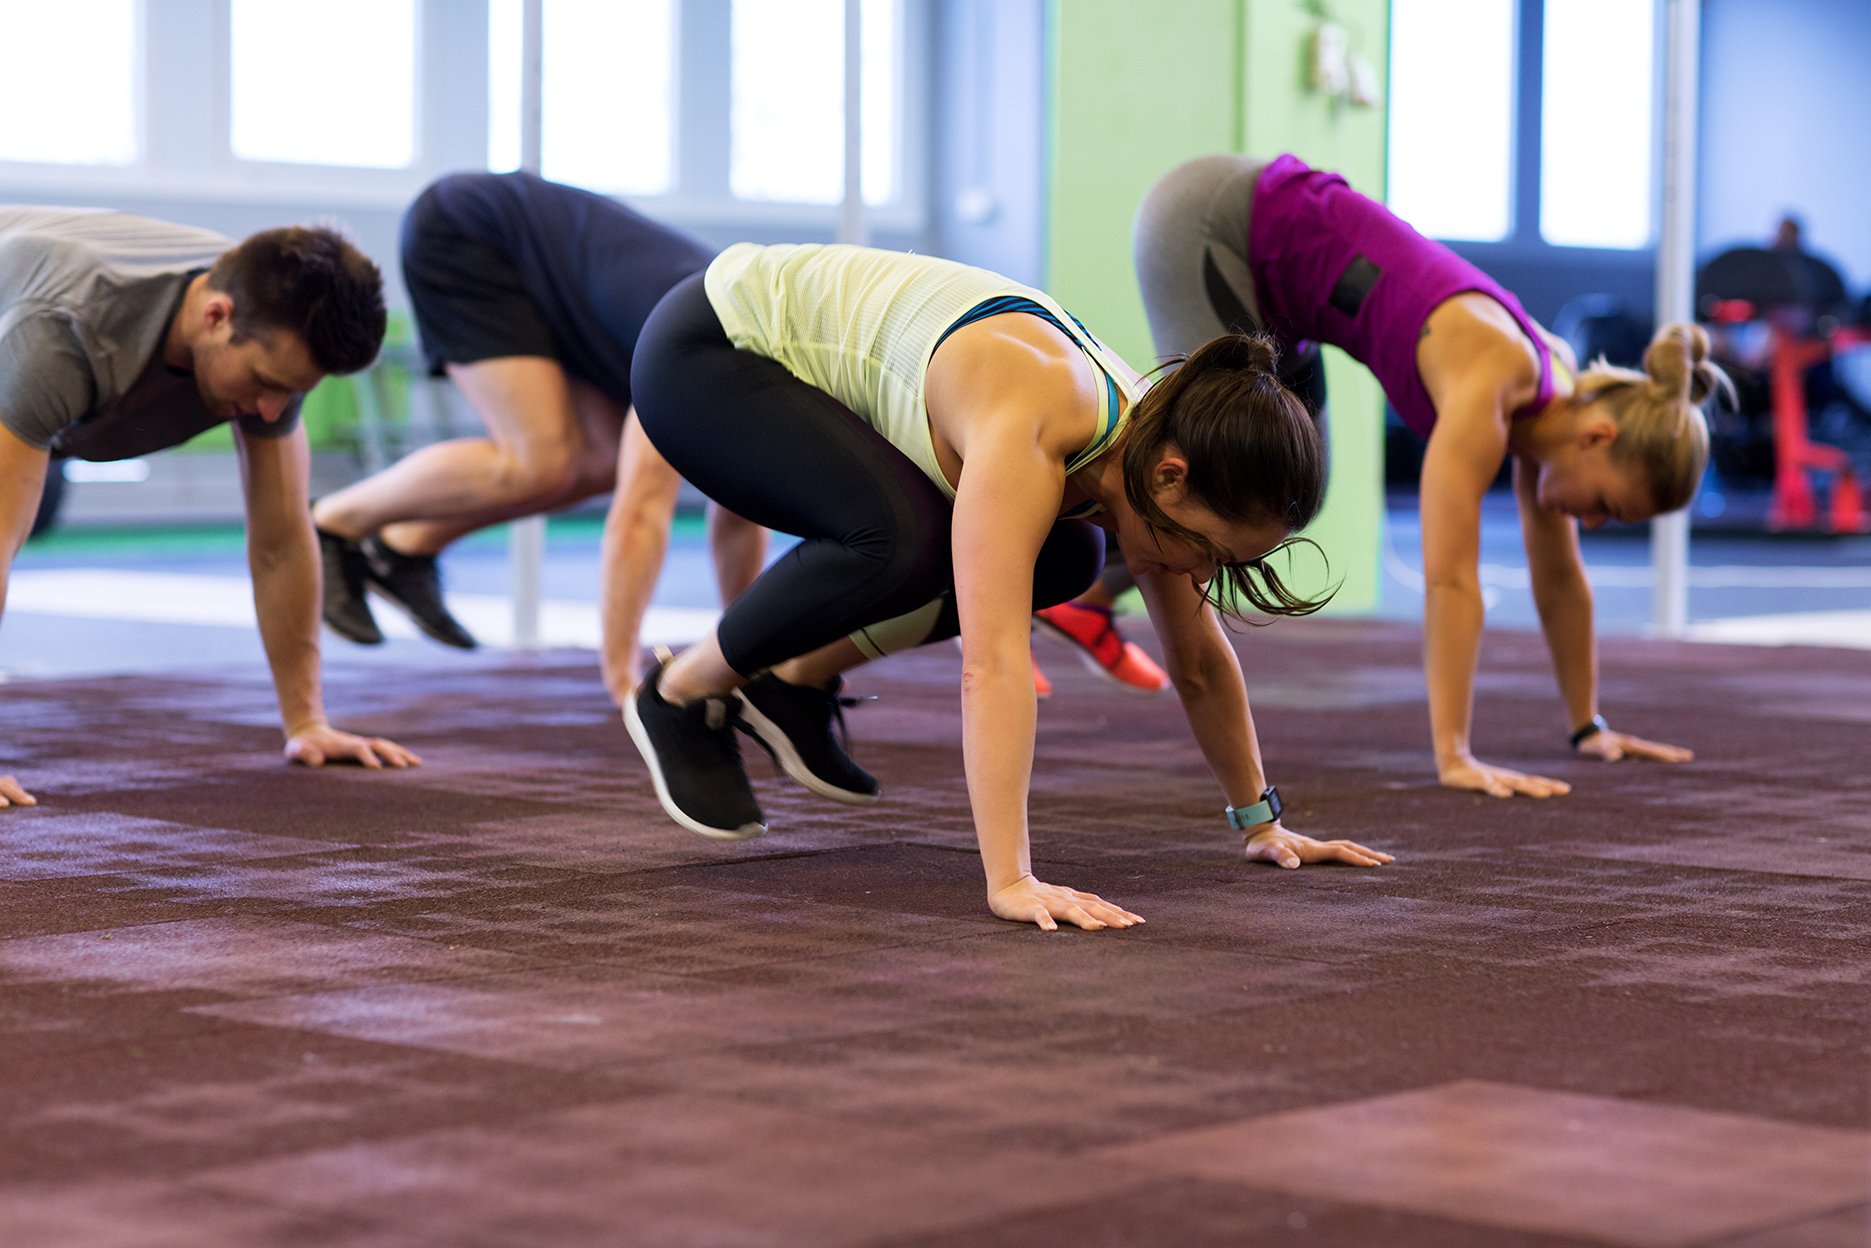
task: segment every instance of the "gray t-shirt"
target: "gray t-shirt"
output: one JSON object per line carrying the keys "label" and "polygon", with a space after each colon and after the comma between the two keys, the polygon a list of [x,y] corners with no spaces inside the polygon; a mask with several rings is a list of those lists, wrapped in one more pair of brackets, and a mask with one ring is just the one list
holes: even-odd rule
{"label": "gray t-shirt", "polygon": [[[27,444],[64,456],[92,460],[126,459],[179,444],[222,421],[204,405],[193,374],[170,369],[160,359],[164,341],[191,279],[233,244],[211,232],[115,212],[0,204],[0,422]],[[250,415],[237,421],[244,433],[260,437],[282,437],[296,426],[300,402],[296,397],[276,423]]]}

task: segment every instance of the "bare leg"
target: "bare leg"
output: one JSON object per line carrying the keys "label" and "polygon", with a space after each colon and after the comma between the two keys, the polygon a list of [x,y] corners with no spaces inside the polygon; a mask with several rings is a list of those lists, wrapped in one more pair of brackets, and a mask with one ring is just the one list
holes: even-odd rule
{"label": "bare leg", "polygon": [[[487,426],[490,437],[459,439],[424,447],[378,473],[321,500],[314,515],[321,529],[358,539],[401,521],[427,520],[453,522],[452,535],[504,518],[532,513],[567,494],[574,484],[582,442],[569,381],[558,362],[543,357],[516,356],[448,366],[449,376]],[[441,548],[434,539],[452,532],[447,529],[401,533],[408,546],[390,544],[408,554],[432,554]]]}
{"label": "bare leg", "polygon": [[551,511],[614,489],[621,433],[629,411],[587,383],[571,381],[568,387],[578,432],[578,449],[570,482],[558,496],[529,498],[507,506],[490,508],[460,519],[403,521],[383,527],[379,535],[393,550],[408,554],[435,554],[465,535],[497,523]]}
{"label": "bare leg", "polygon": [[746,684],[748,678],[734,671],[724,660],[716,633],[711,634],[684,650],[664,667],[656,689],[666,701],[680,705],[689,703],[701,698],[724,695]]}
{"label": "bare leg", "polygon": [[842,638],[818,650],[775,666],[771,671],[780,679],[790,684],[810,686],[829,690],[844,673],[870,661],[870,657],[847,638]]}

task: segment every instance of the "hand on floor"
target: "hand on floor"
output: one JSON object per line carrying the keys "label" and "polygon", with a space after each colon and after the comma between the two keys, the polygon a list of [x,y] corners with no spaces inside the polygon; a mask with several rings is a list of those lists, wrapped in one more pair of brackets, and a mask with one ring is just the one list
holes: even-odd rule
{"label": "hand on floor", "polygon": [[1482,792],[1492,796],[1506,798],[1517,794],[1540,798],[1568,794],[1571,786],[1566,782],[1482,763],[1470,755],[1463,758],[1440,768],[1440,781],[1445,787]]}
{"label": "hand on floor", "polygon": [[0,776],[0,808],[14,805],[33,806],[37,804],[37,799],[23,789],[15,777],[11,775]]}
{"label": "hand on floor", "polygon": [[383,738],[366,738],[324,725],[301,731],[290,738],[283,753],[289,761],[311,767],[320,767],[327,763],[352,762],[369,769],[415,767],[422,761],[418,755],[394,742]]}
{"label": "hand on floor", "polygon": [[989,894],[990,909],[1000,918],[1037,924],[1042,930],[1056,931],[1060,918],[1088,931],[1114,927],[1122,928],[1145,922],[1142,918],[1105,901],[1097,895],[1041,882],[1029,875]]}
{"label": "hand on floor", "polygon": [[1305,863],[1337,862],[1360,867],[1373,867],[1393,862],[1393,855],[1369,849],[1349,840],[1320,841],[1275,825],[1247,836],[1245,844],[1245,858],[1249,861],[1267,861],[1293,870]]}
{"label": "hand on floor", "polygon": [[1693,751],[1686,748],[1652,741],[1607,729],[1595,733],[1583,740],[1576,748],[1579,754],[1613,762],[1628,758],[1675,763],[1685,762],[1694,758]]}

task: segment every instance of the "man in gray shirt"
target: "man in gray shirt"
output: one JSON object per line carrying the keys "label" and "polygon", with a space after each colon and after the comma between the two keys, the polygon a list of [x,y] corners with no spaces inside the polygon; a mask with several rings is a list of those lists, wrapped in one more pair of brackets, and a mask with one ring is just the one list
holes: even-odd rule
{"label": "man in gray shirt", "polygon": [[[376,266],[333,230],[291,227],[261,232],[236,245],[216,234],[119,213],[0,205],[0,611],[11,564],[29,532],[52,456],[100,460],[129,458],[179,444],[213,425],[233,421],[246,502],[249,558],[259,625],[280,706],[287,759],[312,766],[348,759],[369,767],[414,765],[421,760],[395,742],[338,731],[325,719],[319,663],[320,557],[308,506],[309,447],[298,421],[299,398],[328,374],[356,372],[374,359],[386,327],[380,274]],[[0,806],[34,802],[13,776],[0,776]]]}

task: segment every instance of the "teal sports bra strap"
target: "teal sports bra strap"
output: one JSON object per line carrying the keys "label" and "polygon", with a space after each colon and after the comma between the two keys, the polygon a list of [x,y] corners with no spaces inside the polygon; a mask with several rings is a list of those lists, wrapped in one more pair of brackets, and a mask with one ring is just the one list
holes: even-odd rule
{"label": "teal sports bra strap", "polygon": [[1098,428],[1091,442],[1068,460],[1064,468],[1068,475],[1084,466],[1106,449],[1116,431],[1122,406],[1120,393],[1115,380],[1098,359],[1085,345],[1080,336],[1096,345],[1096,340],[1077,318],[1068,316],[1077,332],[1065,325],[1045,306],[1025,296],[1007,295],[985,300],[967,311],[944,331],[936,346],[959,329],[989,317],[1010,313],[1025,313],[1038,316],[1073,339],[1105,380],[1104,400],[1100,407]]}

